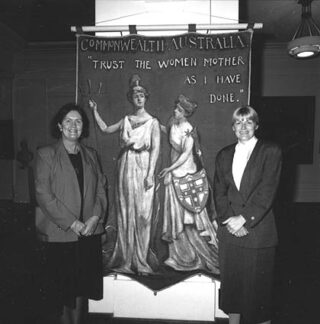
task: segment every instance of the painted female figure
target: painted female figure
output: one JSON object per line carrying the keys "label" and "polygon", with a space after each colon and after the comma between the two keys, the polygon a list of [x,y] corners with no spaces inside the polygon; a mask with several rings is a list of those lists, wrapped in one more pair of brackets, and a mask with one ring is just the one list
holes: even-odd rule
{"label": "painted female figure", "polygon": [[147,274],[154,272],[150,264],[151,252],[149,248],[153,206],[155,190],[155,169],[159,154],[160,144],[160,128],[158,120],[152,116],[146,111],[145,104],[149,95],[147,89],[140,84],[140,79],[138,75],[134,75],[130,81],[130,87],[127,97],[133,106],[133,113],[124,117],[118,122],[108,127],[99,114],[96,103],[92,100],[89,101],[89,105],[93,110],[96,121],[102,131],[106,133],[110,133],[119,132],[120,136],[121,153],[118,159],[115,197],[117,224],[117,238],[113,254],[109,263],[109,267],[117,272]]}
{"label": "painted female figure", "polygon": [[197,105],[181,94],[176,101],[173,116],[169,123],[169,140],[171,147],[171,165],[160,172],[159,176],[164,179],[165,189],[164,220],[162,238],[169,243],[169,256],[165,264],[179,271],[203,270],[215,274],[219,274],[218,263],[218,248],[216,236],[216,228],[209,218],[206,207],[196,211],[191,211],[182,204],[175,190],[174,182],[188,175],[193,175],[197,173],[198,169],[194,153],[195,149],[195,141],[194,130],[188,119],[196,109]]}

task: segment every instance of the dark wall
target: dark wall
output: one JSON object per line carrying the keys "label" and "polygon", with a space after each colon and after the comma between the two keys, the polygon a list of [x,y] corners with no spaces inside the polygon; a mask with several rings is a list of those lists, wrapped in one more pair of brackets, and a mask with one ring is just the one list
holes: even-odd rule
{"label": "dark wall", "polygon": [[[67,102],[75,102],[76,78],[75,43],[64,43],[45,46],[38,45],[30,46],[16,56],[15,65],[15,75],[13,88],[14,104],[13,110],[14,114],[14,121],[15,149],[17,153],[21,148],[21,141],[26,141],[28,145],[28,150],[34,155],[36,151],[37,147],[48,144],[53,141],[50,135],[50,122],[57,109]],[[20,202],[25,202],[29,201],[30,197],[28,182],[28,169],[22,169],[18,162],[14,169],[15,177],[14,189],[15,191],[15,201]],[[30,166],[34,167],[34,160],[32,160]]]}
{"label": "dark wall", "polygon": [[0,22],[0,42],[1,46],[0,55],[0,180],[0,199],[12,199],[14,194],[13,187],[13,169],[14,151],[13,128],[13,116],[12,93],[12,87],[14,76],[13,69],[15,53],[21,50],[25,45],[23,40]]}

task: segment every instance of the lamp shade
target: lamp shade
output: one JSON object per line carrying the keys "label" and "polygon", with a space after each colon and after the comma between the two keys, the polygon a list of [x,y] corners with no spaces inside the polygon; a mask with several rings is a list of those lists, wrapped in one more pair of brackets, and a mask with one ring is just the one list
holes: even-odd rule
{"label": "lamp shade", "polygon": [[308,58],[313,57],[319,54],[320,50],[320,30],[315,21],[313,20],[311,12],[311,2],[314,0],[298,0],[302,7],[301,21],[292,39],[288,44],[287,48],[288,54],[297,59]]}
{"label": "lamp shade", "polygon": [[306,36],[302,37],[296,38],[289,42],[287,47],[289,55],[290,55],[296,58],[306,58],[315,56],[319,54],[320,52],[320,36]]}

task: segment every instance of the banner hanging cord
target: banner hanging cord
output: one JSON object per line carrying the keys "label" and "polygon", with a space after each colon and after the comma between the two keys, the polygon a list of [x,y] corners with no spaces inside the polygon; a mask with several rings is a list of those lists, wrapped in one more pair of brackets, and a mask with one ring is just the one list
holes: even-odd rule
{"label": "banner hanging cord", "polygon": [[76,37],[76,86],[75,99],[75,103],[78,104],[78,100],[79,82],[79,44],[78,39],[79,35],[77,32]]}
{"label": "banner hanging cord", "polygon": [[[197,26],[197,30],[206,30],[207,34],[211,30],[246,29],[262,29],[262,23],[247,23],[239,19],[236,19],[223,16],[212,15],[212,5],[211,0],[209,2],[210,5],[209,10],[209,19],[210,23],[206,26],[212,26],[209,28],[200,27],[205,25],[198,24],[176,25],[158,25],[159,29],[155,29],[156,26],[150,25],[150,30],[147,29],[148,25],[141,25],[137,27],[136,25],[129,25],[130,26],[123,29],[113,29],[115,28],[124,26],[109,25],[103,26],[100,24],[113,22],[130,17],[148,14],[152,14],[156,13],[161,14],[161,12],[157,11],[152,12],[148,10],[143,11],[110,19],[99,21],[95,23],[95,26],[88,26],[84,27],[86,32],[94,32],[98,31],[103,32],[119,32],[122,34],[125,30],[131,34],[138,34],[137,28],[141,31],[173,31],[177,30],[179,31],[183,30],[190,31],[190,26]],[[212,24],[212,19],[218,19],[230,22],[230,23]],[[193,11],[187,11],[183,10],[183,12],[191,13],[191,14],[207,16],[207,14],[205,14]],[[166,26],[171,26],[173,29],[166,29]],[[135,27],[134,33],[132,27],[133,26]],[[74,31],[72,26],[70,31]],[[95,28],[99,28],[99,30],[94,30]],[[217,27],[221,24],[221,28]],[[242,26],[247,24],[247,27]],[[184,28],[180,26],[187,26]],[[163,26],[164,29],[160,28]]]}
{"label": "banner hanging cord", "polygon": [[[104,20],[98,21],[97,20],[96,25],[100,25],[101,24],[128,18],[130,17],[142,15],[147,14],[152,14],[156,13],[161,14],[161,12],[153,11],[155,12],[147,11],[144,11],[124,16],[118,16],[120,17]],[[237,19],[221,16],[213,15],[209,14],[210,22],[210,26],[212,23],[212,18],[220,19],[234,23],[243,22],[243,23],[245,22],[238,19]],[[196,12],[195,11],[183,10],[182,12],[191,14],[204,16],[207,17],[207,15],[202,13]],[[210,11],[211,13],[211,8]]]}

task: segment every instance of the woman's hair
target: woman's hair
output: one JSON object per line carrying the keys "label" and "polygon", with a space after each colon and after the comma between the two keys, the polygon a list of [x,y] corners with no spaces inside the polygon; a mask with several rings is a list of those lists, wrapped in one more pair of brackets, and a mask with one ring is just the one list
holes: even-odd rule
{"label": "woman's hair", "polygon": [[80,138],[89,136],[89,120],[85,112],[80,106],[75,104],[76,103],[67,103],[60,108],[54,116],[51,122],[51,134],[54,138],[58,138],[57,139],[61,137],[61,131],[58,124],[62,124],[63,120],[70,111],[76,111],[80,114],[82,118],[83,126],[82,133]]}
{"label": "woman's hair", "polygon": [[251,120],[257,124],[255,125],[259,125],[259,117],[256,111],[250,106],[243,106],[245,107],[240,107],[235,110],[232,117],[232,124],[241,117],[245,117]]}
{"label": "woman's hair", "polygon": [[129,90],[127,93],[127,98],[130,103],[133,103],[133,94],[139,92],[144,93],[146,99],[147,101],[149,97],[149,93],[148,91],[145,87],[141,85],[141,78],[139,77],[140,76],[136,74],[132,76],[129,81]]}
{"label": "woman's hair", "polygon": [[188,98],[182,94],[181,93],[175,101],[175,106],[179,105],[179,106],[183,108],[185,112],[185,116],[188,117],[189,117],[194,113],[197,108],[197,103],[192,101]]}

